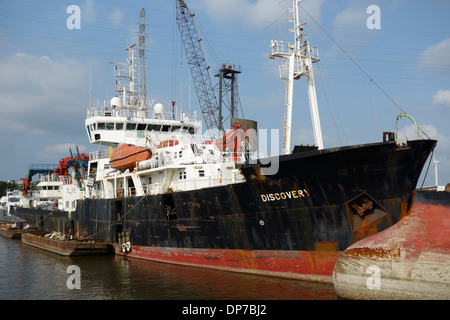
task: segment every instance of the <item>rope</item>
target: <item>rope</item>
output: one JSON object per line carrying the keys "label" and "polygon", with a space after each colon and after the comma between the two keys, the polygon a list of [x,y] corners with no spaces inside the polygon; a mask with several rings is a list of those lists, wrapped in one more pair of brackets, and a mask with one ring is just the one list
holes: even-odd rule
{"label": "rope", "polygon": [[434,154],[434,150],[433,149],[431,156],[429,157],[429,161],[426,172],[425,173],[424,180],[423,178],[422,184],[420,189],[422,189],[425,182],[425,180],[427,176],[429,169],[429,168],[431,164],[431,159],[432,159]]}
{"label": "rope", "polygon": [[[90,235],[81,239],[72,239],[71,242],[81,242],[87,239],[90,239],[95,236],[109,229],[117,223],[115,222],[112,223],[98,231],[97,232]],[[117,220],[114,221],[116,221],[121,220],[128,215],[131,211],[135,209],[136,206],[148,196],[148,194],[144,194],[140,200],[131,208],[123,215]],[[50,216],[45,216],[44,219],[46,219]]]}
{"label": "rope", "polygon": [[269,29],[269,28],[279,20],[285,15],[287,11],[285,11],[277,18],[265,28],[255,36],[246,44],[232,55],[229,60],[233,59],[235,57],[242,51],[246,49],[252,43],[257,39],[259,38],[259,36]]}
{"label": "rope", "polygon": [[[109,229],[117,223],[115,222],[112,223],[93,234],[86,237],[82,239],[76,240],[73,241],[80,241],[80,242],[86,239],[89,239]],[[144,194],[140,200],[136,203],[135,203],[133,207],[131,208],[123,215],[117,220],[114,221],[117,221],[123,220],[123,218],[127,216],[130,212],[136,208],[136,206],[148,196],[148,194]]]}

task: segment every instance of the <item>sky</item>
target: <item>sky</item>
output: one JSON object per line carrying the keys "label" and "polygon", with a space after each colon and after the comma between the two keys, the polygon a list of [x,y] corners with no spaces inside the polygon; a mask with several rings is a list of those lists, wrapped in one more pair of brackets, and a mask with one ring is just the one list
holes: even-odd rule
{"label": "sky", "polygon": [[[151,100],[168,106],[173,99],[180,109],[200,112],[175,19],[175,0],[120,1],[90,0],[0,0],[0,180],[17,180],[27,176],[29,164],[56,164],[78,146],[81,153],[98,150],[98,146],[89,144],[84,125],[88,104],[101,105],[114,96],[113,62],[125,61],[127,47],[136,42],[140,9],[146,9],[146,34],[147,95]],[[320,60],[314,67],[320,117],[325,148],[382,141],[382,131],[394,131],[397,114],[406,112],[414,118],[429,138],[439,140],[433,157],[437,161],[438,185],[450,184],[450,9],[450,0],[302,0],[300,14],[310,45],[318,48]],[[279,78],[280,59],[269,59],[271,40],[293,40],[287,13],[292,1],[266,0],[185,0],[197,21],[211,70],[215,70],[224,63],[240,66],[242,73],[237,77],[240,102],[239,117],[257,121],[259,129],[282,129],[285,97],[285,82]],[[314,143],[305,78],[294,83],[292,145]],[[436,163],[426,164],[418,186],[435,185]],[[412,121],[402,117],[398,123],[400,139],[415,139]],[[79,15],[74,11],[71,6],[79,7]],[[217,78],[212,76],[213,83],[217,83]]]}

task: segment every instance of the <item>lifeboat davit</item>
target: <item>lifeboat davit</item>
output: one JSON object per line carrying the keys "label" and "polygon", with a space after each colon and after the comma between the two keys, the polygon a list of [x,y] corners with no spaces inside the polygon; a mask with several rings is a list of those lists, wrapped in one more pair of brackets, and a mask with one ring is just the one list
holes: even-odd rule
{"label": "lifeboat davit", "polygon": [[135,168],[137,163],[143,161],[147,160],[151,158],[152,154],[151,150],[147,148],[136,146],[132,144],[120,144],[117,148],[113,150],[110,160],[110,167],[123,171],[128,170],[126,169],[132,170]]}

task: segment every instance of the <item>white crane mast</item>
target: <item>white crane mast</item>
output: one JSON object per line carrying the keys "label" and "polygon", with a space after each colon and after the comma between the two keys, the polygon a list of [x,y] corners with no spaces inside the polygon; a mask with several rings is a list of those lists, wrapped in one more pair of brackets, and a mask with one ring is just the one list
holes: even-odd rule
{"label": "white crane mast", "polygon": [[300,23],[299,14],[299,5],[302,0],[293,0],[293,7],[288,10],[293,16],[289,18],[289,22],[293,22],[294,28],[288,31],[294,33],[294,42],[289,42],[276,40],[271,42],[272,52],[269,58],[283,58],[284,61],[280,67],[280,78],[286,81],[286,89],[284,119],[283,146],[283,153],[288,155],[291,151],[292,110],[293,92],[293,82],[303,76],[307,79],[309,103],[315,141],[315,145],[320,149],[323,149],[323,143],[318,106],[312,64],[319,61],[318,50],[314,47],[310,47],[308,41],[304,41],[306,34],[302,33],[303,27],[307,23]]}

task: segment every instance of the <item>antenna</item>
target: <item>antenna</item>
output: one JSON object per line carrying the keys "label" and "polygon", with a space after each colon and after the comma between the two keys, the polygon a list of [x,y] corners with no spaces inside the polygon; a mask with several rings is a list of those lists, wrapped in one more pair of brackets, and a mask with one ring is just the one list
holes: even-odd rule
{"label": "antenna", "polygon": [[92,107],[92,60],[90,60],[89,75],[89,107]]}
{"label": "antenna", "polygon": [[237,111],[238,111],[236,106],[239,100],[239,95],[237,91],[237,75],[241,73],[241,66],[229,65],[223,64],[220,69],[214,76],[219,77],[219,119],[221,119],[221,128],[219,129],[224,129],[224,121],[222,112],[226,97],[228,92],[230,93],[230,100],[228,108],[230,112],[229,118],[230,124],[230,128],[233,128],[233,121],[237,116]]}
{"label": "antenna", "polygon": [[433,162],[435,166],[435,180],[436,186],[438,189],[438,170],[437,166],[440,161],[438,161],[437,162],[436,157],[434,154],[434,160]]}
{"label": "antenna", "polygon": [[[123,108],[143,110],[149,108],[146,104],[147,100],[146,85],[145,47],[145,19],[146,15],[144,9],[141,9],[139,17],[139,22],[138,43],[133,44],[126,49],[128,53],[128,60],[124,63],[109,62],[116,65],[114,68],[114,75],[117,79],[115,82],[115,90],[119,96],[112,99],[116,99],[114,108]],[[135,53],[136,49],[137,51],[137,59]]]}
{"label": "antenna", "polygon": [[146,85],[145,58],[145,41],[146,35],[145,31],[146,21],[146,13],[144,8],[142,8],[139,15],[139,21],[138,44],[138,53],[137,74],[137,78],[138,92],[141,104],[145,104],[147,99]]}

